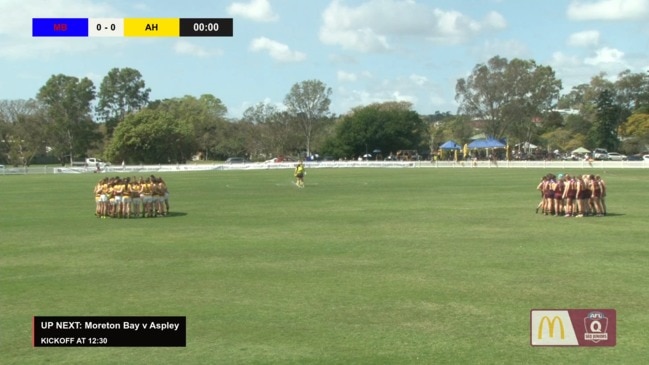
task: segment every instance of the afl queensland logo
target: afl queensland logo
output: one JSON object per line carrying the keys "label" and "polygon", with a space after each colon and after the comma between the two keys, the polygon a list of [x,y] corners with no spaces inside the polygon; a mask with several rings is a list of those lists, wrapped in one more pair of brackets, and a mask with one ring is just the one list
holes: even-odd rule
{"label": "afl queensland logo", "polygon": [[596,343],[608,340],[608,335],[607,331],[608,325],[608,319],[604,313],[597,311],[591,311],[584,319],[584,324],[585,328],[584,339]]}

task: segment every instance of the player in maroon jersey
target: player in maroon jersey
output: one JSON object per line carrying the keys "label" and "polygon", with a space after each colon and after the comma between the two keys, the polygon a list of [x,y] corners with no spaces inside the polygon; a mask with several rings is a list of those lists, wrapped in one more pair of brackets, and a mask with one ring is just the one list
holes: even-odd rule
{"label": "player in maroon jersey", "polygon": [[565,188],[564,179],[564,175],[559,173],[556,179],[552,186],[552,189],[554,193],[553,201],[554,207],[554,213],[557,217],[564,214],[564,205],[563,196]]}
{"label": "player in maroon jersey", "polygon": [[548,174],[543,189],[544,198],[545,202],[545,206],[544,215],[552,215],[554,210],[554,192],[553,187],[556,182],[555,180],[556,176],[552,174]]}
{"label": "player in maroon jersey", "polygon": [[594,214],[596,213],[597,216],[600,217],[602,216],[602,210],[603,212],[601,201],[602,189],[599,180],[596,179],[594,175],[589,175],[589,184],[591,192],[592,192],[591,199],[592,206],[594,207]]}
{"label": "player in maroon jersey", "polygon": [[565,207],[565,217],[571,217],[575,211],[574,209],[576,194],[576,183],[574,178],[567,174],[566,173],[565,180],[565,186],[563,196]]}

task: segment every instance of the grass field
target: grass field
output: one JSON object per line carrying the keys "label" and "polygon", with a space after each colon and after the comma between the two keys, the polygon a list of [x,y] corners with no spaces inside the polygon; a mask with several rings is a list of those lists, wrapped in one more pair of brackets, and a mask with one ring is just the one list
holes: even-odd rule
{"label": "grass field", "polygon": [[[541,175],[553,171],[508,169],[310,169],[303,190],[292,185],[291,170],[172,173],[163,175],[171,190],[171,217],[148,219],[96,219],[91,191],[99,175],[0,176],[0,364],[503,364],[645,364],[649,334],[649,227],[647,220],[649,170],[597,170],[607,182],[609,216],[601,218],[555,218],[533,213],[540,195],[534,190]],[[187,316],[187,345],[183,348],[31,348],[31,320],[35,316]],[[617,310],[617,346],[602,348],[530,347],[529,315],[532,308],[613,308]]]}

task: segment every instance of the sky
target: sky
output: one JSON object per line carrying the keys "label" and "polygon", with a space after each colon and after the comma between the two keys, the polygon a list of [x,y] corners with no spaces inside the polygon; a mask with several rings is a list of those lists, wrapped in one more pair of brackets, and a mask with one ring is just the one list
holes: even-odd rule
{"label": "sky", "polygon": [[[438,111],[456,113],[455,86],[458,79],[467,77],[476,65],[485,63],[494,56],[532,60],[541,65],[551,66],[563,84],[563,93],[603,72],[612,80],[626,68],[635,73],[649,71],[649,0],[267,0],[0,0],[0,99],[32,99],[53,74],[90,78],[98,89],[104,76],[113,68],[135,68],[151,90],[150,100],[211,93],[223,102],[230,118],[240,118],[246,109],[261,102],[283,107],[283,101],[293,85],[308,80],[319,80],[332,89],[330,112],[343,115],[358,106],[387,101],[408,101],[419,114],[432,114]],[[233,18],[234,37],[124,37],[110,38],[88,37],[32,37],[32,18]]]}

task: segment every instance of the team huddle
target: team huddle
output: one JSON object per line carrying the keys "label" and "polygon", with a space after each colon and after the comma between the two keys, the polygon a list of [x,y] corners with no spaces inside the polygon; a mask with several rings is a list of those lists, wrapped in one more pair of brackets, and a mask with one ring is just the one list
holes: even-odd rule
{"label": "team huddle", "polygon": [[597,216],[600,217],[606,214],[606,185],[603,179],[597,175],[592,175],[574,176],[559,174],[556,176],[553,174],[546,174],[537,186],[537,190],[541,191],[542,199],[536,209],[537,214],[541,210],[544,215],[549,215],[571,217]]}
{"label": "team huddle", "polygon": [[97,183],[94,188],[96,207],[95,216],[103,218],[109,217],[116,218],[128,218],[166,216],[169,211],[169,193],[166,184],[162,178],[151,175],[149,178],[122,178],[118,177],[110,178],[104,178]]}

